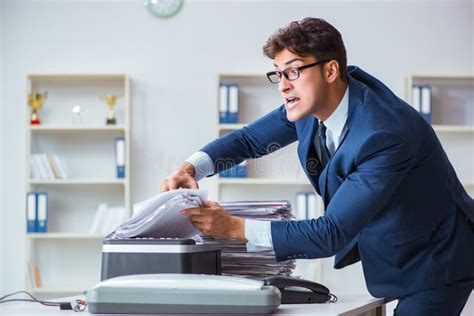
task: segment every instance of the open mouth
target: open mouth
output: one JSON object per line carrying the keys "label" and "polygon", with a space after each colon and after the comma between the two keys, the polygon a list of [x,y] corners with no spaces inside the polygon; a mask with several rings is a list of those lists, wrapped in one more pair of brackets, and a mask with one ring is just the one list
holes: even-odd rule
{"label": "open mouth", "polygon": [[289,97],[284,99],[286,99],[286,105],[287,109],[291,109],[299,102],[300,98],[294,97]]}

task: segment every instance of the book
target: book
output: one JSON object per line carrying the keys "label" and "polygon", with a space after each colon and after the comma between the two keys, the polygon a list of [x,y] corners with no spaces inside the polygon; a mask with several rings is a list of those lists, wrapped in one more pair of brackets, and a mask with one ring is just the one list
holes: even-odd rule
{"label": "book", "polygon": [[42,288],[43,286],[43,285],[39,271],[38,267],[35,265],[33,265],[32,268],[32,270],[36,288]]}
{"label": "book", "polygon": [[100,203],[98,207],[95,214],[92,224],[89,231],[89,234],[102,234],[102,228],[104,225],[106,217],[106,213],[108,208],[107,204],[103,203]]}
{"label": "book", "polygon": [[51,154],[47,154],[46,156],[48,161],[49,166],[53,173],[55,179],[62,179],[60,171],[54,160],[53,156]]}
{"label": "book", "polygon": [[33,279],[32,274],[31,263],[29,262],[28,261],[25,267],[25,277],[28,289],[33,289]]}
{"label": "book", "polygon": [[55,160],[56,166],[57,166],[62,179],[66,179],[70,177],[69,176],[66,168],[65,167],[63,160],[57,155],[56,154],[52,154],[54,162]]}

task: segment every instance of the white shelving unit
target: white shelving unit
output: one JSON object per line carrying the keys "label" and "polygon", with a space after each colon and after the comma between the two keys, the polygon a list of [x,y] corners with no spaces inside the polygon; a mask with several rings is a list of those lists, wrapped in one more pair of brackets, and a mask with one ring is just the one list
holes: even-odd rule
{"label": "white shelving unit", "polygon": [[412,98],[412,86],[418,84],[426,84],[431,86],[432,92],[431,112],[433,128],[441,142],[455,170],[463,185],[471,196],[474,196],[474,76],[454,76],[432,75],[412,75],[406,79],[406,101],[411,104]]}
{"label": "white shelving unit", "polygon": [[[222,178],[217,175],[216,184],[217,199],[222,201],[241,200],[261,200],[270,199],[291,201],[293,208],[296,204],[296,193],[301,192],[315,192],[300,165],[297,154],[297,144],[294,143],[271,154],[248,162],[248,178]],[[217,136],[221,136],[244,127],[282,104],[282,100],[275,85],[271,84],[263,74],[231,74],[220,74],[217,79],[216,116]],[[219,124],[218,97],[220,84],[229,84],[234,83],[239,84],[239,121],[235,124]],[[294,274],[301,275],[309,280],[321,281],[321,264],[314,260],[298,260],[297,268]],[[318,195],[318,213],[322,215],[324,206]]]}
{"label": "white shelving unit", "polygon": [[[124,74],[36,74],[27,77],[27,95],[32,92],[48,92],[48,97],[39,113],[42,125],[30,125],[30,110],[27,111],[26,124],[26,192],[37,191],[48,193],[48,233],[26,233],[26,254],[25,271],[31,270],[31,266],[37,266],[43,284],[41,288],[36,287],[33,275],[27,276],[26,285],[29,291],[43,297],[49,297],[79,294],[100,281],[101,246],[104,234],[90,234],[89,231],[100,203],[106,203],[110,207],[125,207],[127,214],[131,216],[130,182],[130,78]],[[60,179],[33,179],[30,167],[30,158],[32,154],[57,154],[65,166],[69,177]],[[115,149],[115,141],[116,137],[125,137],[125,178],[116,178]],[[105,125],[107,106],[99,97],[110,94],[120,96],[115,107],[117,125]],[[73,116],[72,109],[73,105],[80,105],[82,109],[80,120]]]}

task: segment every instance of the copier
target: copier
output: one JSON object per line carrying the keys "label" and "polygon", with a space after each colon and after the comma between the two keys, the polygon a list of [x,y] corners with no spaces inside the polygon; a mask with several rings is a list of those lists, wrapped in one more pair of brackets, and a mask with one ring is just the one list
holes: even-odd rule
{"label": "copier", "polygon": [[107,238],[103,241],[102,252],[101,281],[114,277],[141,274],[172,273],[221,275],[221,265],[220,248],[217,243],[197,243],[194,239],[171,238],[158,238],[136,237],[132,238],[119,239]]}

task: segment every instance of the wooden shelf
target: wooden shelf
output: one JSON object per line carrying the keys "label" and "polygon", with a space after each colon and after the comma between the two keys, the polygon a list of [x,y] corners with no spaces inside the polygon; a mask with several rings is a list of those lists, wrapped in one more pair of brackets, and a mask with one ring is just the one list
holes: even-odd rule
{"label": "wooden shelf", "polygon": [[474,132],[474,126],[470,125],[469,126],[455,125],[433,125],[433,129],[437,132],[460,132],[464,133],[469,132]]}
{"label": "wooden shelf", "polygon": [[103,235],[92,234],[80,233],[28,233],[26,238],[35,239],[103,239],[106,237]]}
{"label": "wooden shelf", "polygon": [[124,74],[77,74],[71,73],[69,74],[32,74],[28,75],[28,79],[32,81],[50,80],[53,81],[63,81],[67,80],[74,81],[80,80],[95,81],[115,81],[115,80],[119,81],[128,79],[128,76]]}
{"label": "wooden shelf", "polygon": [[311,185],[309,180],[303,179],[289,179],[267,178],[218,178],[218,184],[227,185],[225,184],[248,185],[250,184],[257,185]]}
{"label": "wooden shelf", "polygon": [[62,132],[67,131],[95,131],[93,132],[102,131],[120,131],[125,132],[126,128],[121,125],[99,126],[82,126],[76,125],[78,126],[69,125],[60,126],[58,125],[54,126],[54,125],[50,126],[46,125],[40,125],[38,126],[28,126],[28,130],[33,131],[58,131]]}
{"label": "wooden shelf", "polygon": [[29,179],[26,181],[30,184],[43,184],[52,185],[75,184],[96,184],[115,185],[119,184],[120,185],[125,185],[128,181],[125,179],[95,179],[91,178],[89,179]]}

